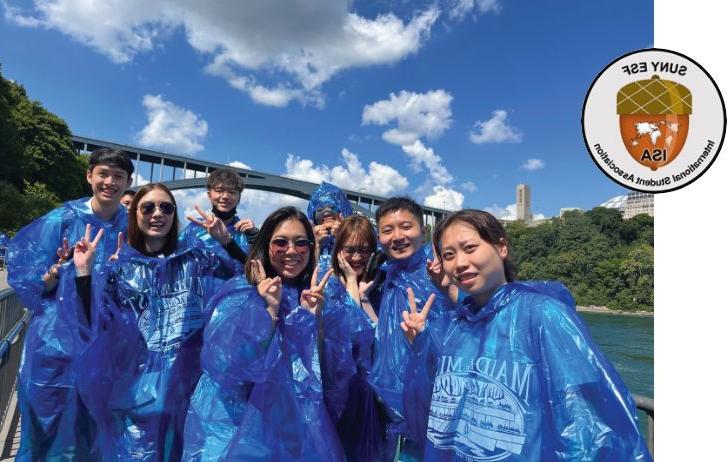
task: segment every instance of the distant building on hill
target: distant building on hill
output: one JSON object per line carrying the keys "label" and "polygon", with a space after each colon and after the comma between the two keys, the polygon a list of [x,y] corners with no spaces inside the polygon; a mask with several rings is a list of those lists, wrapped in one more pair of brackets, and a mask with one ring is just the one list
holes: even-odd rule
{"label": "distant building on hill", "polygon": [[654,195],[652,194],[640,192],[629,192],[626,204],[626,208],[622,218],[627,219],[640,214],[646,214],[653,217],[654,215]]}
{"label": "distant building on hill", "polygon": [[654,198],[653,194],[638,192],[631,192],[626,195],[616,196],[601,204],[601,207],[618,209],[624,219],[629,219],[639,214],[647,214],[654,217]]}
{"label": "distant building on hill", "polygon": [[532,220],[531,205],[531,193],[529,185],[523,184],[518,184],[516,188],[516,219],[525,221],[527,222]]}

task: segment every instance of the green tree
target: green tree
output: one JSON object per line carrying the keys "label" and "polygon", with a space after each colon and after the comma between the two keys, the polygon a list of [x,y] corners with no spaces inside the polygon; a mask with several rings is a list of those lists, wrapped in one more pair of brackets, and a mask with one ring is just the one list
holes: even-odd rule
{"label": "green tree", "polygon": [[88,189],[84,179],[87,162],[86,158],[76,153],[72,147],[71,132],[63,120],[48,111],[38,102],[29,99],[24,88],[18,83],[5,79],[0,72],[0,151],[2,158],[0,165],[0,176],[3,180],[0,184],[0,230],[11,233],[64,201],[82,196]]}

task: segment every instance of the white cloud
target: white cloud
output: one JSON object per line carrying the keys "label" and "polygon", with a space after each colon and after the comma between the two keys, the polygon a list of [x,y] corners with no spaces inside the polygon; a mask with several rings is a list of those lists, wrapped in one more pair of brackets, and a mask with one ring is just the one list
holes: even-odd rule
{"label": "white cloud", "polygon": [[461,184],[461,188],[468,192],[474,192],[478,189],[475,183],[474,183],[470,181],[467,181]]}
{"label": "white cloud", "polygon": [[490,12],[499,13],[502,7],[498,0],[450,0],[449,17],[457,21],[462,21],[470,12],[473,16],[477,14],[483,14]]}
{"label": "white cloud", "polygon": [[[517,205],[516,203],[505,206],[504,208],[494,204],[487,207],[484,210],[490,213],[499,219],[504,220],[516,220],[517,214]],[[533,213],[533,220],[539,220],[546,219],[544,215],[540,213]]]}
{"label": "white cloud", "polygon": [[325,165],[317,166],[310,160],[289,154],[286,163],[286,176],[316,183],[326,181],[345,189],[371,193],[377,195],[388,196],[408,188],[408,180],[392,167],[373,161],[368,164],[368,169],[364,168],[357,155],[344,148],[340,154],[345,165],[337,165],[331,168]]}
{"label": "white cloud", "polygon": [[287,105],[291,100],[322,105],[322,96],[318,88],[336,74],[350,68],[395,63],[417,52],[428,38],[432,27],[439,15],[439,10],[433,7],[415,13],[408,23],[391,13],[367,18],[350,11],[353,2],[341,0],[312,0],[304,2],[291,2],[287,0],[270,0],[254,2],[202,2],[191,0],[90,2],[86,0],[34,0],[32,13],[5,7],[5,16],[16,24],[31,27],[42,26],[57,30],[101,52],[117,63],[129,62],[138,54],[148,52],[162,46],[174,30],[182,29],[190,46],[210,60],[206,69],[210,74],[223,77],[234,87],[248,93],[255,102],[279,107]]}
{"label": "white cloud", "polygon": [[415,171],[419,171],[422,166],[426,167],[432,180],[439,185],[448,184],[453,180],[453,176],[449,172],[442,162],[442,158],[434,153],[432,149],[425,146],[417,139],[413,144],[402,146],[402,150],[409,156],[412,166]]}
{"label": "white cloud", "polygon": [[424,205],[443,209],[447,210],[456,211],[461,209],[464,201],[464,195],[456,190],[437,185],[433,189],[432,193],[424,198]]}
{"label": "white cloud", "polygon": [[244,169],[248,169],[248,170],[252,169],[250,166],[240,161],[233,161],[227,164],[230,165],[228,166]]}
{"label": "white cloud", "polygon": [[136,139],[142,146],[164,148],[168,149],[176,153],[187,154],[195,154],[203,149],[201,142],[207,134],[208,127],[207,122],[192,112],[163,99],[160,95],[145,95],[143,101],[148,121],[146,126],[136,135]]}
{"label": "white cloud", "polygon": [[491,142],[494,143],[511,142],[516,143],[521,142],[523,135],[518,129],[507,124],[507,111],[503,110],[496,110],[492,112],[492,117],[488,120],[475,122],[474,130],[470,132],[469,138],[471,142],[478,144]]}
{"label": "white cloud", "polygon": [[449,93],[440,89],[421,94],[413,92],[402,91],[398,94],[391,93],[388,100],[381,100],[370,105],[365,105],[362,116],[362,124],[387,125],[392,122],[397,122],[397,127],[386,131],[382,136],[384,140],[392,144],[403,146],[412,144],[420,138],[435,139],[450,127],[452,115],[450,105],[453,98]]}
{"label": "white cloud", "polygon": [[532,171],[541,169],[545,168],[545,163],[543,160],[534,158],[532,159],[528,159],[522,166],[523,169]]}
{"label": "white cloud", "polygon": [[453,98],[449,93],[440,89],[421,94],[404,90],[397,94],[391,93],[388,100],[381,100],[364,107],[362,115],[362,124],[387,125],[395,122],[397,126],[386,131],[382,134],[382,138],[389,143],[400,146],[409,159],[411,168],[417,173],[426,167],[430,180],[438,185],[445,185],[453,182],[453,177],[443,163],[442,158],[434,153],[433,149],[426,146],[420,141],[423,137],[432,140],[438,138],[450,127],[452,120],[452,114],[450,105]]}

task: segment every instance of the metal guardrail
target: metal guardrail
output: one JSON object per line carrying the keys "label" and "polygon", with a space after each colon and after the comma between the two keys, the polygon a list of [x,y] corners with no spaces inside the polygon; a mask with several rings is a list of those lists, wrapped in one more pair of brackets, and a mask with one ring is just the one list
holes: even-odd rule
{"label": "metal guardrail", "polygon": [[632,394],[636,407],[647,415],[647,434],[645,437],[647,446],[653,458],[654,455],[654,400],[651,398],[636,394]]}
{"label": "metal guardrail", "polygon": [[11,456],[13,449],[13,441],[18,425],[19,414],[17,407],[16,391],[17,377],[21,359],[24,334],[32,316],[31,312],[23,306],[21,302],[12,289],[1,289],[0,294],[0,341],[0,458],[5,458]]}

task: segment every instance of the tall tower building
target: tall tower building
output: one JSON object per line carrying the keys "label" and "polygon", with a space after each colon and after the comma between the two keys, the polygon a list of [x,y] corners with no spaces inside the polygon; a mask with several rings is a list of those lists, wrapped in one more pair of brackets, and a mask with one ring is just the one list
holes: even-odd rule
{"label": "tall tower building", "polygon": [[531,206],[531,193],[529,185],[523,184],[518,184],[516,188],[516,220],[532,221]]}

